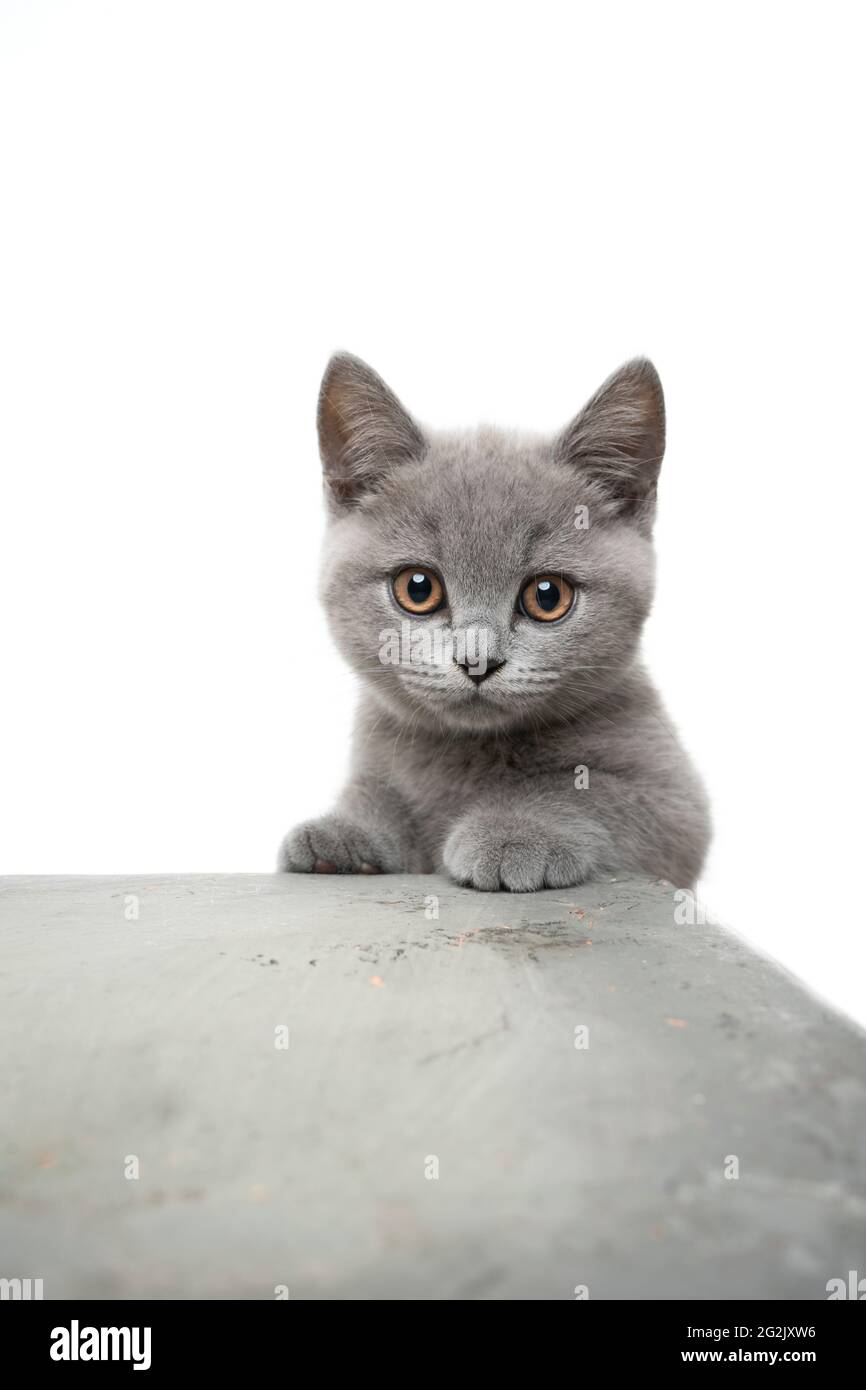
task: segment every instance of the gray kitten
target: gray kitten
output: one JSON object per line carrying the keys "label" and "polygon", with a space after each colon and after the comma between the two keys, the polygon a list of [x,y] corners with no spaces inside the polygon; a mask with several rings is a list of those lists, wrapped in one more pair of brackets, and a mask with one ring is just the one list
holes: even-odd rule
{"label": "gray kitten", "polygon": [[336,643],[362,681],[350,779],[334,812],[296,827],[281,845],[279,868],[295,872],[446,872],[460,883],[484,890],[563,888],[603,874],[635,871],[689,886],[700,871],[710,837],[706,796],[638,659],[639,638],[653,598],[654,566],[651,532],[665,431],[663,390],[649,361],[633,360],[613,375],[557,439],[516,437],[490,428],[454,435],[423,431],[380,378],[355,357],[339,354],[328,364],[319,398],[318,426],[329,516],[321,591]]}

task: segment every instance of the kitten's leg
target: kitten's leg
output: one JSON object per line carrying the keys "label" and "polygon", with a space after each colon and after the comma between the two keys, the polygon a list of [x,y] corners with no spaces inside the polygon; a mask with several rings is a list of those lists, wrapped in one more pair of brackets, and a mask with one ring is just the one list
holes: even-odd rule
{"label": "kitten's leg", "polygon": [[551,798],[549,805],[533,814],[518,804],[513,807],[478,805],[457,820],[441,849],[444,870],[459,883],[482,890],[534,891],[545,888],[563,888],[581,883],[599,874],[614,857],[614,845],[606,829],[591,817],[576,817],[573,809],[561,805]]}
{"label": "kitten's leg", "polygon": [[594,774],[588,787],[572,789],[564,776],[534,779],[531,788],[515,788],[513,796],[501,789],[496,797],[479,801],[454,824],[440,852],[443,867],[457,882],[483,890],[529,891],[572,886],[611,872],[644,872],[667,878],[683,887],[692,883],[699,872],[708,839],[708,823],[703,800],[689,788],[639,786],[616,775]]}
{"label": "kitten's leg", "polygon": [[278,870],[284,872],[352,873],[419,872],[411,814],[403,799],[390,789],[379,784],[353,783],[345,791],[334,811],[323,816],[300,824],[285,837],[278,855]]}

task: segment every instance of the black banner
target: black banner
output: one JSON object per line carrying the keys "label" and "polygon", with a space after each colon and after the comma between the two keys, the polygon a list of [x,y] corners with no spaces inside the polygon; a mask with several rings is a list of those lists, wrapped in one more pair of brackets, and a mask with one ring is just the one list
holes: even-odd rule
{"label": "black banner", "polygon": [[[394,1363],[393,1350],[415,1333],[424,1338],[421,1365],[428,1376],[440,1363],[444,1373],[480,1361],[486,1370],[515,1352],[515,1331],[523,1353],[530,1353],[535,1330],[568,1334],[576,1374],[601,1360],[605,1369],[658,1371],[705,1366],[809,1367],[824,1374],[855,1365],[866,1327],[860,1309],[843,1307],[840,1300],[817,1302],[575,1302],[566,1310],[544,1312],[526,1303],[518,1323],[512,1310],[502,1325],[493,1306],[479,1303],[424,1307],[402,1301],[397,1312],[370,1302],[324,1304],[304,1301],[244,1302],[174,1302],[0,1301],[0,1327],[4,1356],[22,1374],[37,1371],[59,1377],[75,1374],[99,1375],[100,1368],[157,1378],[188,1370],[228,1374],[281,1364],[287,1377],[307,1371],[309,1354],[321,1353],[330,1373],[342,1350],[354,1375],[395,1374],[415,1380],[418,1368]],[[556,1351],[547,1340],[542,1344],[544,1361]]]}

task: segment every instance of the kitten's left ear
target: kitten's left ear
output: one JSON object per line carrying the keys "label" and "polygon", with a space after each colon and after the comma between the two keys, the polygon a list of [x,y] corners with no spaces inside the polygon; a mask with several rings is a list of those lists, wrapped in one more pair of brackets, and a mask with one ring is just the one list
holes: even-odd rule
{"label": "kitten's left ear", "polygon": [[652,523],[656,486],[665,446],[665,409],[661,381],[652,363],[644,358],[637,358],[627,363],[609,378],[557,440],[555,451],[556,457],[575,467],[594,484],[609,514],[629,518],[646,530]]}
{"label": "kitten's left ear", "polygon": [[329,361],[321,385],[318,408],[319,445],[325,480],[337,506],[356,502],[364,493],[374,490],[381,479],[396,466],[424,454],[426,443],[420,429],[385,382],[366,363],[347,353],[337,353]]}

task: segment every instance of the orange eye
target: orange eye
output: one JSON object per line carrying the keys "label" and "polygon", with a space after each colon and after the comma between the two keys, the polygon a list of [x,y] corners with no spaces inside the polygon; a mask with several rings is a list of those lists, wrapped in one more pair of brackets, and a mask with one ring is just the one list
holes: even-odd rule
{"label": "orange eye", "polygon": [[564,616],[570,609],[574,600],[575,592],[574,587],[561,576],[550,574],[543,574],[532,578],[522,591],[519,600],[519,609],[527,616],[539,622],[552,622]]}
{"label": "orange eye", "polygon": [[405,569],[395,576],[392,582],[394,596],[402,608],[411,613],[418,614],[430,614],[440,607],[444,599],[444,589],[438,577],[432,570],[417,565]]}

